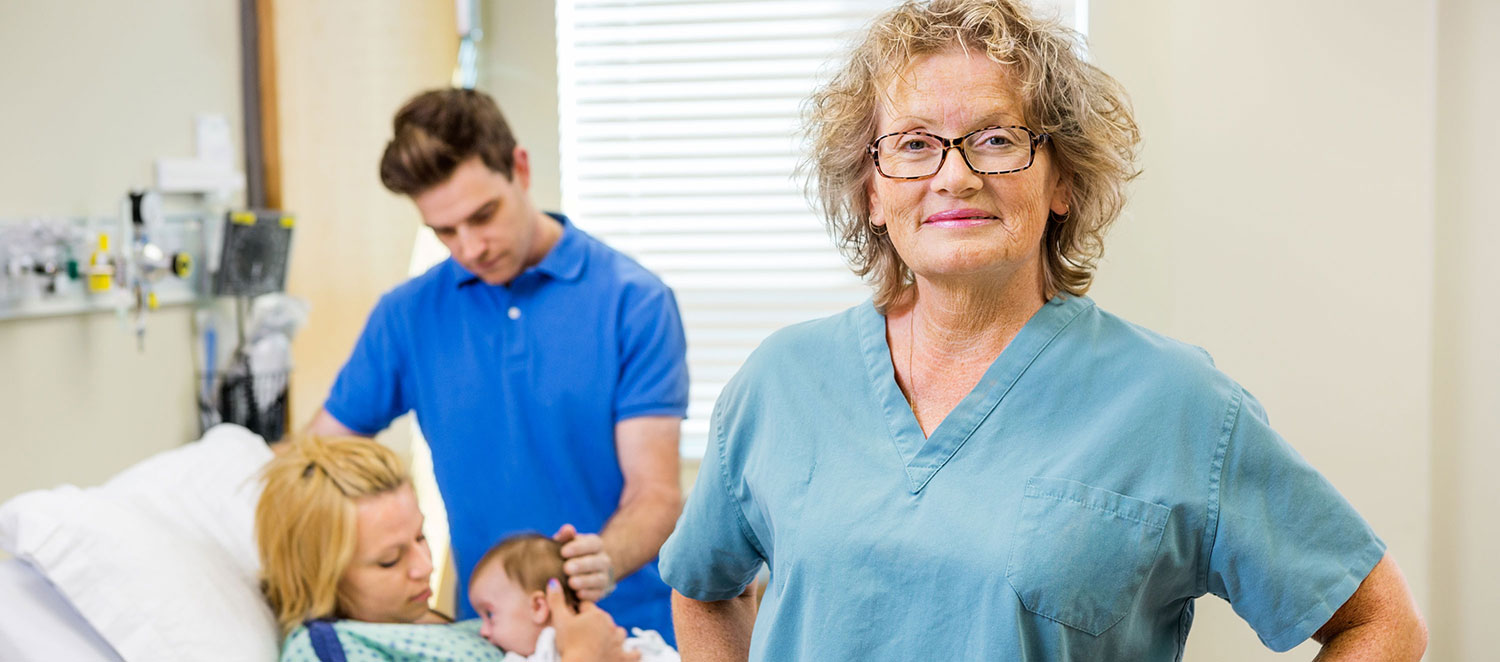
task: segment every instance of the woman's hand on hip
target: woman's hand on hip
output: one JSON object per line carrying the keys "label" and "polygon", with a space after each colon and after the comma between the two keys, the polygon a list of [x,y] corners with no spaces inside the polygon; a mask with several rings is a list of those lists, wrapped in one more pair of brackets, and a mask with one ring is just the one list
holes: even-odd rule
{"label": "woman's hand on hip", "polygon": [[625,629],[617,626],[609,614],[590,602],[581,602],[579,611],[575,612],[568,606],[559,583],[555,579],[548,582],[547,597],[556,634],[556,641],[559,654],[563,662],[639,662],[641,655],[639,651],[626,651],[623,647],[626,637]]}

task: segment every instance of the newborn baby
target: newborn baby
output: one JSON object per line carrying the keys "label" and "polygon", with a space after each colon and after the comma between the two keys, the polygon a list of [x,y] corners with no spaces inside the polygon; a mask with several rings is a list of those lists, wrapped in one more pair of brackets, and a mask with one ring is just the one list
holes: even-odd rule
{"label": "newborn baby", "polygon": [[[555,662],[559,659],[556,651],[552,618],[546,596],[547,581],[554,578],[561,582],[568,604],[575,609],[579,605],[576,595],[566,582],[560,543],[538,534],[511,535],[486,553],[476,566],[471,576],[469,591],[470,602],[482,621],[480,635],[506,652],[505,662]],[[634,628],[624,644],[625,650],[640,651],[642,662],[679,662],[679,656],[656,632]]]}

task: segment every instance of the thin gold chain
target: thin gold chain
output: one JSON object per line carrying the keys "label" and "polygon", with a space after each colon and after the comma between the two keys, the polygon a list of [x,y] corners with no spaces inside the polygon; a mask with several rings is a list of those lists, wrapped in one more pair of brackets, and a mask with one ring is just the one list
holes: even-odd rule
{"label": "thin gold chain", "polygon": [[908,377],[909,385],[907,399],[909,405],[913,411],[914,417],[916,413],[915,400],[917,396],[916,383],[916,374],[913,360],[915,340],[914,323],[916,312],[916,305],[915,302],[909,316],[908,361]]}

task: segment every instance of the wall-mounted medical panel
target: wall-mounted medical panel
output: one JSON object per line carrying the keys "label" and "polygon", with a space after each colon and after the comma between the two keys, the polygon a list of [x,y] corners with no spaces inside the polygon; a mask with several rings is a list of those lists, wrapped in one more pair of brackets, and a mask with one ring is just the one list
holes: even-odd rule
{"label": "wall-mounted medical panel", "polygon": [[[146,222],[135,222],[138,210],[117,217],[0,219],[0,320],[109,311],[140,315],[157,307],[191,302],[208,296],[208,247],[217,245],[209,236],[222,224],[207,213],[164,214],[148,208]],[[135,206],[156,204],[147,198],[133,200]]]}

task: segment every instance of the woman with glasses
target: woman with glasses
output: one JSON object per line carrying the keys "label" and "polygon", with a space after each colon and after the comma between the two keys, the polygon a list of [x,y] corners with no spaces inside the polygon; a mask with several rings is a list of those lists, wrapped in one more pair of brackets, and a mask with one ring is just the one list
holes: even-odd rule
{"label": "woman with glasses", "polygon": [[[1021,0],[936,0],[902,5],[880,17],[809,108],[812,189],[855,269],[876,286],[873,300],[842,314],[785,329],[764,342],[725,389],[713,413],[710,445],[681,520],[660,554],[664,579],[676,589],[674,612],[682,659],[1180,660],[1196,599],[1210,593],[1227,600],[1270,649],[1285,651],[1310,637],[1324,645],[1322,659],[1419,659],[1426,633],[1403,577],[1380,539],[1333,487],[1270,428],[1258,401],[1214,367],[1205,352],[1138,327],[1099,309],[1087,296],[1105,228],[1120,214],[1139,136],[1124,92],[1113,79],[1078,57],[1077,34],[1034,16]],[[765,563],[771,578],[759,608],[747,588]]]}

